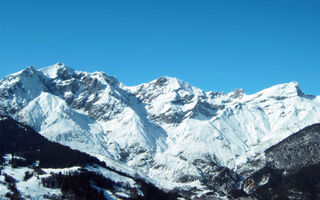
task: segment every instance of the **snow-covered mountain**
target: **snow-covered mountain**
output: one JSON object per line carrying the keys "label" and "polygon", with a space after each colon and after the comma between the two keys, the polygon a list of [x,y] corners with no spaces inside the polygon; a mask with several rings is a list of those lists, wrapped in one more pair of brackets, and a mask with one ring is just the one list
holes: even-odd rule
{"label": "snow-covered mountain", "polygon": [[7,200],[11,199],[22,200],[41,200],[45,199],[60,200],[76,200],[80,199],[89,200],[122,200],[126,199],[135,200],[161,200],[165,199],[172,200],[177,199],[178,195],[176,192],[166,191],[160,189],[148,181],[143,180],[138,176],[132,176],[126,173],[120,172],[107,166],[105,162],[98,161],[98,159],[87,154],[70,148],[61,144],[49,141],[31,128],[16,121],[10,117],[0,115],[0,200]]}
{"label": "snow-covered mountain", "polygon": [[262,153],[268,148],[276,144],[305,127],[320,122],[320,97],[304,94],[299,87],[298,83],[292,82],[274,86],[248,96],[243,90],[239,89],[226,94],[222,92],[206,92],[178,79],[169,77],[162,77],[151,82],[132,87],[125,86],[114,77],[109,76],[102,72],[91,73],[76,71],[60,63],[39,70],[29,67],[24,70],[8,76],[0,81],[0,114],[11,116],[20,122],[29,125],[48,139],[88,153],[108,163],[119,170],[124,170],[128,173],[137,174],[167,189],[180,188],[186,190],[193,188],[204,192],[210,190],[210,180],[214,180],[218,176],[222,168],[226,167],[236,172],[240,168],[246,163]]}

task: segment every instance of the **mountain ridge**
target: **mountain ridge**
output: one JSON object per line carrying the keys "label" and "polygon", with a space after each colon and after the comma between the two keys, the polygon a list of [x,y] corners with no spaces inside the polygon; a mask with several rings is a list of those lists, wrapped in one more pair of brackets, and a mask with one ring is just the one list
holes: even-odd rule
{"label": "mountain ridge", "polygon": [[207,191],[209,186],[205,184],[209,174],[213,180],[218,167],[226,167],[235,171],[248,161],[289,136],[307,126],[320,122],[320,97],[303,94],[297,82],[293,82],[277,85],[248,96],[241,88],[228,93],[218,92],[206,92],[178,79],[164,76],[148,83],[128,87],[119,82],[115,77],[109,76],[102,72],[96,72],[90,73],[73,70],[60,63],[52,66],[38,70],[31,67],[9,76],[0,81],[0,113],[8,114],[19,121],[28,124],[49,139],[88,153],[118,167],[128,167],[145,178],[149,178],[159,183],[162,187],[170,189],[177,187],[188,189],[195,187],[200,190]]}
{"label": "mountain ridge", "polygon": [[158,188],[153,184],[138,177],[129,175],[111,168],[96,158],[87,154],[48,140],[27,126],[17,122],[9,116],[0,116],[0,199],[54,199],[58,200],[67,199],[137,199],[177,199],[177,193],[164,191]]}

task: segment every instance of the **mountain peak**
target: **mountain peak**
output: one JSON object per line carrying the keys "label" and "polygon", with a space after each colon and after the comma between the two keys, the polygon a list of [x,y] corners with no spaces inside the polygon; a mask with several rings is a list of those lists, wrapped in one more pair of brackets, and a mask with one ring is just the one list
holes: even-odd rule
{"label": "mountain peak", "polygon": [[262,94],[265,96],[275,97],[280,98],[286,97],[303,96],[304,94],[301,90],[298,82],[293,81],[291,82],[285,83],[272,86],[272,87],[265,89],[258,93],[258,94]]}
{"label": "mountain peak", "polygon": [[28,66],[27,68],[21,71],[21,75],[30,77],[34,75],[36,72],[35,68],[32,66]]}
{"label": "mountain peak", "polygon": [[164,76],[159,78],[155,80],[154,81],[154,85],[158,87],[162,87],[165,86],[169,87],[173,89],[174,88],[180,88],[183,83],[183,81],[177,79],[177,78],[166,76]]}
{"label": "mountain peak", "polygon": [[243,97],[245,95],[245,91],[241,88],[237,89],[236,89],[232,91],[229,93],[228,94],[229,97],[234,99]]}
{"label": "mountain peak", "polygon": [[205,93],[200,89],[192,86],[188,83],[179,79],[175,78],[176,77],[163,76],[151,82],[151,84],[157,88],[163,88],[161,89],[165,92],[181,91],[180,90],[186,91],[198,96],[204,95]]}
{"label": "mountain peak", "polygon": [[61,62],[54,64],[60,66],[65,66],[65,64],[63,63],[59,63]]}
{"label": "mountain peak", "polygon": [[[116,78],[109,76],[102,72],[95,72],[91,73],[72,70],[61,63],[56,64],[39,70],[30,67],[14,75],[9,76],[0,82],[0,113],[6,114],[31,126],[49,139],[91,154],[111,163],[116,168],[121,163],[134,174],[138,172],[143,177],[150,177],[150,180],[159,182],[162,187],[172,189],[182,184],[200,189],[213,188],[210,180],[216,181],[216,172],[226,166],[231,169],[238,169],[245,163],[271,146],[276,144],[303,127],[320,122],[320,106],[318,98],[306,98],[301,91],[297,82],[293,82],[276,85],[252,95],[246,95],[242,89],[234,90],[227,94],[215,92],[204,93],[202,90],[176,78],[165,76],[137,86],[127,87],[122,85]],[[219,179],[224,183],[224,171]]]}
{"label": "mountain peak", "polygon": [[61,63],[56,63],[56,64],[43,68],[38,71],[40,71],[47,77],[52,79],[59,78],[65,79],[70,76],[71,76],[75,73],[74,70],[66,66],[65,64]]}
{"label": "mountain peak", "polygon": [[28,67],[18,72],[14,73],[11,74],[6,77],[14,77],[23,75],[24,76],[32,76],[36,71],[34,67],[32,66],[28,66]]}
{"label": "mountain peak", "polygon": [[27,71],[25,70],[29,71],[36,71],[34,67],[31,65],[29,66],[24,70],[22,71]]}

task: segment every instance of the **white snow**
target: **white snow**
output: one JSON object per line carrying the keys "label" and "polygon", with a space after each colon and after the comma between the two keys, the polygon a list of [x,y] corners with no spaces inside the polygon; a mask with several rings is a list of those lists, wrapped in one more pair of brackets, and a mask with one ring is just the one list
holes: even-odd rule
{"label": "white snow", "polygon": [[75,149],[79,149],[89,153],[104,152],[107,156],[107,152],[102,144],[96,145],[98,143],[103,143],[103,128],[96,122],[85,115],[74,110],[61,98],[46,92],[42,92],[38,97],[33,100],[24,108],[20,111],[19,115],[20,121],[21,121],[33,127],[37,131],[49,139],[69,146]]}
{"label": "white snow", "polygon": [[[182,175],[201,176],[201,171],[192,163],[196,159],[210,159],[215,163],[235,169],[252,157],[261,153],[266,149],[305,127],[320,122],[320,97],[305,95],[301,92],[298,83],[294,82],[277,85],[248,96],[241,88],[226,94],[214,92],[205,92],[175,78],[165,77],[133,87],[126,87],[113,78],[99,72],[91,73],[72,71],[79,76],[79,80],[71,79],[64,81],[57,76],[57,70],[65,66],[57,64],[37,71],[29,69],[31,75],[40,73],[46,76],[48,80],[43,80],[62,86],[75,82],[80,88],[77,92],[61,91],[61,97],[47,91],[44,85],[37,76],[22,76],[22,72],[8,76],[0,82],[0,90],[4,91],[23,79],[22,84],[27,92],[18,90],[11,96],[1,99],[0,106],[5,107],[13,107],[18,108],[18,113],[13,117],[31,126],[49,139],[88,153],[105,161],[112,167],[121,171],[127,171],[132,174],[136,173],[156,183],[165,188],[182,187],[194,187],[203,188],[198,180],[182,184],[178,180]],[[98,110],[103,110],[103,114],[98,116],[90,115],[90,111],[83,107],[75,109],[64,100],[71,97],[78,101],[93,102],[92,106]],[[89,78],[98,81],[102,86],[98,92],[88,92],[84,80]],[[120,178],[107,173],[115,179]]]}
{"label": "white snow", "polygon": [[[34,175],[29,179],[25,181],[24,178],[25,172],[29,172],[33,173],[33,169],[27,167],[23,167],[13,168],[8,164],[8,160],[10,157],[10,155],[6,155],[5,160],[6,158],[6,164],[3,166],[2,173],[0,176],[0,196],[2,200],[4,195],[8,192],[10,192],[7,188],[7,186],[3,184],[4,183],[4,175],[2,174],[7,174],[11,176],[16,179],[16,186],[21,195],[24,199],[43,199],[43,195],[61,195],[61,193],[59,189],[50,189],[42,186],[41,182],[41,178],[42,178],[49,175],[50,174],[40,175]],[[71,169],[63,169],[62,171],[73,170]],[[59,171],[57,168],[55,171]],[[46,171],[50,173],[50,170]]]}
{"label": "white snow", "polygon": [[107,190],[105,192],[104,190],[104,195],[107,199],[108,200],[119,200],[119,198],[118,198],[112,194],[113,193]]}
{"label": "white snow", "polygon": [[60,69],[64,69],[68,71],[70,73],[74,73],[74,70],[71,69],[67,67],[62,63],[57,63],[51,66],[46,67],[39,70],[42,74],[48,78],[53,79],[57,78],[58,76],[58,72]]}
{"label": "white snow", "polygon": [[5,197],[6,193],[10,192],[9,191],[7,186],[5,180],[4,176],[0,176],[0,199],[10,199]]}

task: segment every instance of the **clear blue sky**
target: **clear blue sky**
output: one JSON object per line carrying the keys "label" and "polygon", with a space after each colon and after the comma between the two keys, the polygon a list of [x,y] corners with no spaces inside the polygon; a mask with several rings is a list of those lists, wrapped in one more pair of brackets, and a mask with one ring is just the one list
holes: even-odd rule
{"label": "clear blue sky", "polygon": [[116,77],[126,85],[134,85],[152,80],[165,75],[176,77],[207,91],[230,91],[237,88],[243,88],[250,94],[275,84],[292,81],[298,81],[304,93],[320,95],[320,1],[270,0],[244,0],[234,1],[212,0],[205,1],[173,0],[131,0],[113,1],[103,0],[99,1],[45,0],[0,0],[0,78],[31,65],[39,68],[59,62],[77,70],[92,71],[103,71]]}

